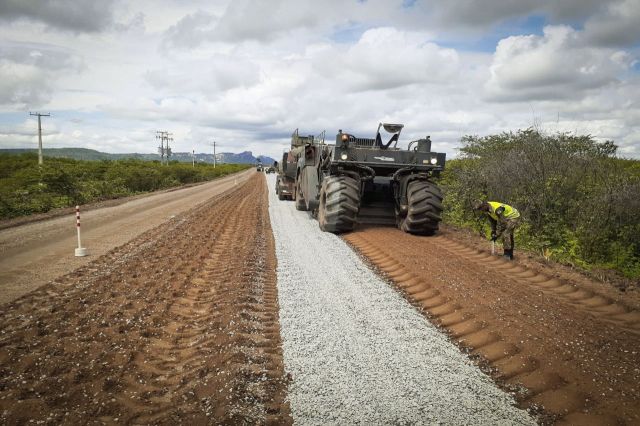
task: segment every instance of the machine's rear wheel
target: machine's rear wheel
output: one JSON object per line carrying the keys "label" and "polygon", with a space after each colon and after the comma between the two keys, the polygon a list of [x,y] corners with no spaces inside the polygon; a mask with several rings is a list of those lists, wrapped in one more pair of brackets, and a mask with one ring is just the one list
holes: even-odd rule
{"label": "machine's rear wheel", "polygon": [[358,183],[355,179],[345,176],[331,176],[324,179],[322,185],[320,195],[320,202],[318,210],[318,219],[320,228],[326,232],[338,233],[351,231],[355,227],[360,201],[360,188]]}
{"label": "machine's rear wheel", "polygon": [[280,179],[279,175],[276,179],[275,188],[275,192],[278,196],[279,194],[279,199],[283,199],[281,198],[280,197],[280,193],[279,189],[280,185]]}
{"label": "machine's rear wheel", "polygon": [[295,206],[297,210],[302,211],[307,211],[308,209],[305,201],[303,197],[302,196],[300,189],[300,184],[298,179],[296,179],[295,186]]}
{"label": "machine's rear wheel", "polygon": [[442,203],[443,196],[439,188],[432,182],[416,180],[409,183],[407,189],[408,206],[407,215],[399,221],[399,226],[403,231],[414,234],[431,235],[435,233],[438,229],[439,222],[441,221]]}

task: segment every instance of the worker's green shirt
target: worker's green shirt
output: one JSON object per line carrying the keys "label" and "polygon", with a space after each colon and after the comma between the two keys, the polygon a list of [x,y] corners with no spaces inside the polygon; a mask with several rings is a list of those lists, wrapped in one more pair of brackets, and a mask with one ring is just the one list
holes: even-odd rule
{"label": "worker's green shirt", "polygon": [[[497,221],[501,218],[506,219],[514,219],[520,216],[518,210],[510,206],[499,202],[489,201],[488,203],[490,207],[490,211],[488,213],[490,217]],[[503,213],[499,217],[495,212],[499,207],[503,207],[504,209]]]}

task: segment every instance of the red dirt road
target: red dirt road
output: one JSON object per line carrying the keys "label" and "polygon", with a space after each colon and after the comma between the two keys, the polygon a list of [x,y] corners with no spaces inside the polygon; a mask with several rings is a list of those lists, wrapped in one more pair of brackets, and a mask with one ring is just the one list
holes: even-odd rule
{"label": "red dirt road", "polygon": [[291,423],[288,406],[284,400],[287,381],[284,376],[279,333],[274,247],[268,214],[266,190],[263,176],[254,174],[249,181],[235,190],[219,196],[159,227],[154,228],[83,267],[3,307],[0,329],[0,424],[18,424],[35,422],[75,424],[114,422],[129,424],[282,423]]}
{"label": "red dirt road", "polygon": [[[344,238],[384,274],[418,307],[475,358],[492,372],[496,379],[517,395],[524,407],[544,406],[552,421],[561,420],[574,424],[639,424],[640,417],[640,312],[634,304],[630,306],[606,294],[608,290],[599,291],[595,283],[574,282],[557,278],[518,261],[512,263],[468,247],[446,233],[430,238],[412,236],[393,228],[370,228],[348,234]],[[632,302],[638,298],[627,295]]]}
{"label": "red dirt road", "polygon": [[[18,267],[10,272],[35,290],[2,307],[0,322],[0,425],[34,422],[75,424],[113,422],[129,424],[291,423],[279,333],[274,243],[268,213],[267,191],[263,175],[252,172],[245,184],[230,182],[227,191],[154,227],[137,218],[138,226],[148,226],[147,230],[128,229],[141,235],[109,251],[64,268],[79,268],[61,277],[58,268],[40,268],[40,275],[58,277],[48,284],[21,275]],[[347,234],[344,239],[359,251],[407,297],[527,407],[544,407],[543,420],[582,424],[639,424],[640,416],[640,298],[636,287],[624,293],[523,257],[511,264],[461,243],[457,235],[445,231],[434,237],[415,237],[391,228],[370,228]],[[12,259],[44,250],[31,238]]]}
{"label": "red dirt road", "polygon": [[193,208],[214,196],[244,182],[251,175],[252,170],[194,186],[133,197],[124,202],[114,200],[115,206],[86,210],[82,207],[82,238],[83,246],[88,248],[90,256],[74,258],[74,249],[77,245],[75,221],[75,213],[70,211],[68,215],[0,230],[0,305],[15,299],[62,275],[88,263],[112,249],[125,243],[144,232],[168,221],[172,217]]}

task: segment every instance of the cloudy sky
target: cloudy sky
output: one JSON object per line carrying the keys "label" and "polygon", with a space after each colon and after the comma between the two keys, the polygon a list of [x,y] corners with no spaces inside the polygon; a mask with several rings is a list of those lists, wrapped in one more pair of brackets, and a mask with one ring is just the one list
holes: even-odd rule
{"label": "cloudy sky", "polygon": [[363,137],[372,137],[379,121],[405,123],[404,142],[430,134],[434,149],[454,155],[463,134],[483,135],[536,126],[548,132],[566,131],[617,142],[621,156],[640,158],[640,0],[450,0],[446,2],[413,0],[127,0],[0,0],[0,148],[37,147],[36,122],[28,111],[52,113],[43,119],[45,147],[85,147],[107,152],[155,152],[157,129],[174,133],[173,151],[211,152],[214,139],[221,151],[244,151],[279,157],[296,127],[304,134],[317,134],[325,129],[331,141],[339,128]]}

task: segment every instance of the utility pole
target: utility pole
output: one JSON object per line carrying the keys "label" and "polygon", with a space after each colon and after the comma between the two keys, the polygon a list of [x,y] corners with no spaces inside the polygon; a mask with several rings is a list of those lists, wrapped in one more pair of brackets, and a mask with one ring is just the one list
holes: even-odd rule
{"label": "utility pole", "polygon": [[161,164],[164,164],[164,152],[165,154],[164,145],[164,141],[165,133],[167,132],[160,131],[156,131],[156,137],[155,135],[156,140],[160,140],[160,144],[158,148],[158,151],[161,156]]}
{"label": "utility pole", "polygon": [[169,145],[169,141],[173,142],[173,138],[168,136],[172,135],[171,133],[167,133],[168,137],[166,139],[166,165],[170,164],[169,163],[169,160],[172,153],[172,151]]}
{"label": "utility pole", "polygon": [[216,168],[216,141],[214,141],[212,142],[213,148],[213,158],[214,168]]}
{"label": "utility pole", "polygon": [[38,140],[39,144],[38,149],[38,164],[41,165],[43,164],[43,157],[42,138],[41,117],[44,116],[49,117],[51,113],[44,114],[38,113],[40,112],[33,113],[29,112],[31,116],[37,116],[38,118]]}
{"label": "utility pole", "polygon": [[193,150],[192,153],[192,167],[195,168],[195,150]]}
{"label": "utility pole", "polygon": [[[167,131],[156,131],[156,139],[160,140],[160,146],[158,147],[158,151],[161,156],[161,164],[166,164],[168,165],[170,154],[171,156],[171,149],[169,146],[169,141],[173,141],[172,134]],[[164,159],[166,153],[166,163],[165,163]],[[165,140],[166,142],[166,149],[165,146]]]}

